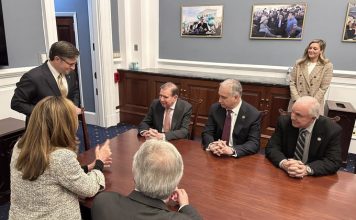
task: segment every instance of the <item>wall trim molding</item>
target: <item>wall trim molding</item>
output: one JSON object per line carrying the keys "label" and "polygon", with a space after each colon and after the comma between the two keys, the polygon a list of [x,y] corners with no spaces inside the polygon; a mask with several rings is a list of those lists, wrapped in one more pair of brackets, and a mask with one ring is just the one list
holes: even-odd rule
{"label": "wall trim molding", "polygon": [[26,72],[36,67],[34,66],[32,67],[25,67],[15,68],[1,69],[0,72],[0,79],[12,78],[16,77],[20,77]]}
{"label": "wall trim molding", "polygon": [[[188,67],[192,71],[191,67],[195,68],[197,72],[198,71],[211,72],[211,70],[216,71],[227,73],[232,70],[238,70],[243,72],[238,74],[243,74],[244,71],[246,71],[246,74],[252,74],[247,72],[253,72],[257,73],[262,71],[264,76],[266,72],[267,73],[273,73],[271,77],[280,75],[281,77],[286,75],[290,67],[288,66],[280,66],[258,65],[246,64],[224,63],[211,62],[193,61],[184,60],[164,59],[158,59],[158,68],[165,68],[183,70],[187,70]],[[342,78],[356,78],[356,71],[340,70],[334,70],[334,76]]]}

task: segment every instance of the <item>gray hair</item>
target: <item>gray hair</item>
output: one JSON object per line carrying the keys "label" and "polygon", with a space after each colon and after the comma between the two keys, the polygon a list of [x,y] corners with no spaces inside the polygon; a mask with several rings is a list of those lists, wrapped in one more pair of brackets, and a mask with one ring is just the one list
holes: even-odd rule
{"label": "gray hair", "polygon": [[49,58],[52,62],[56,56],[63,58],[66,58],[73,59],[78,57],[79,56],[79,52],[77,48],[72,44],[68,42],[64,41],[59,41],[52,44],[49,53]]}
{"label": "gray hair", "polygon": [[167,199],[172,194],[182,178],[183,172],[183,161],[181,156],[175,147],[175,146],[168,142],[160,140],[148,140],[141,145],[138,151],[134,154],[132,169],[136,189],[148,196],[152,198],[163,199]]}
{"label": "gray hair", "polygon": [[171,95],[173,96],[178,95],[176,96],[180,95],[177,93],[179,93],[177,85],[171,82],[167,82],[159,87],[161,88],[159,89],[165,89],[170,88],[171,90]]}
{"label": "gray hair", "polygon": [[309,96],[304,96],[299,98],[298,98],[295,103],[295,104],[299,103],[303,103],[308,105],[309,107],[309,115],[313,117],[318,118],[320,114],[320,104],[316,98]]}
{"label": "gray hair", "polygon": [[241,98],[242,94],[242,88],[241,84],[238,80],[234,79],[227,79],[220,83],[220,86],[230,86],[231,88],[231,92],[233,96],[239,95]]}

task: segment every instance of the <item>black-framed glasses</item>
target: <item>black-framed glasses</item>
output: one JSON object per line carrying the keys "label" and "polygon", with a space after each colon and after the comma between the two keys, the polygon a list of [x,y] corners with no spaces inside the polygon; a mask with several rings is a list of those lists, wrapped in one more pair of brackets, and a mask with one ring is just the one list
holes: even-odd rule
{"label": "black-framed glasses", "polygon": [[59,57],[61,60],[67,64],[72,67],[76,65],[78,63],[76,62],[71,63],[65,60],[64,58],[60,57]]}

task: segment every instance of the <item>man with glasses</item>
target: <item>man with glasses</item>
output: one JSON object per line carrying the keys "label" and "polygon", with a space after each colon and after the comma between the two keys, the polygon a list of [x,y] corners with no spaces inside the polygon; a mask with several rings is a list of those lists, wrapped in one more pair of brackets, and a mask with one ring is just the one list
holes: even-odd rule
{"label": "man with glasses", "polygon": [[301,178],[307,175],[311,175],[318,176],[332,174],[338,171],[341,165],[341,134],[342,128],[330,119],[323,116],[319,116],[320,104],[314,97],[304,96],[296,100],[294,104],[290,115],[283,115],[279,117],[276,130],[269,141],[265,150],[266,156],[273,164],[287,172],[290,177]]}
{"label": "man with glasses", "polygon": [[[25,73],[17,84],[14,94],[11,101],[11,108],[14,110],[26,115],[26,123],[35,105],[43,98],[49,96],[64,96],[71,100],[77,106],[79,106],[80,99],[76,73],[74,72],[79,54],[78,49],[70,43],[65,41],[60,41],[53,44],[52,45],[49,52],[49,60],[37,67]],[[77,114],[80,114],[81,110],[77,107]]]}

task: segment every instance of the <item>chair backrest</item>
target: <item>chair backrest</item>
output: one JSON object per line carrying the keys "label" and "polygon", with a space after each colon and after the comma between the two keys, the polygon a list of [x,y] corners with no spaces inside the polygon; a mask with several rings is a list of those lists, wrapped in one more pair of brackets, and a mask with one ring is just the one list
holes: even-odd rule
{"label": "chair backrest", "polygon": [[195,129],[197,122],[199,111],[200,106],[203,101],[204,100],[200,98],[196,99],[186,97],[182,96],[180,98],[188,102],[192,105],[192,119],[190,125],[189,139],[194,140]]}
{"label": "chair backrest", "polygon": [[262,110],[261,112],[260,110],[261,118],[261,125],[263,123],[264,119],[268,113],[268,110]]}
{"label": "chair backrest", "polygon": [[85,151],[90,149],[90,142],[89,135],[86,122],[85,117],[85,112],[84,114],[85,110],[84,107],[81,107],[81,113],[82,114],[78,115],[78,119],[81,121],[81,125],[83,133],[83,138]]}
{"label": "chair backrest", "polygon": [[[328,117],[329,119],[337,123],[338,122],[339,122],[341,118],[338,116],[334,116],[336,117]],[[282,109],[279,109],[280,116],[281,115],[287,115],[291,113]]]}

